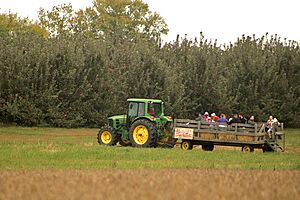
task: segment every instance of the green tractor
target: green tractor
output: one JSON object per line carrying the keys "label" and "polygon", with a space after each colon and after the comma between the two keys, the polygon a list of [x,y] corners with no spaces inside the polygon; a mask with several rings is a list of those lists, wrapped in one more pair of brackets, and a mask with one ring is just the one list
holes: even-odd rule
{"label": "green tractor", "polygon": [[164,105],[162,101],[157,99],[140,99],[132,98],[127,100],[128,104],[128,110],[126,115],[119,115],[113,116],[108,118],[108,125],[101,128],[98,134],[98,140],[99,144],[108,145],[110,146],[115,145],[119,142],[119,144],[123,146],[146,147],[155,147],[159,146],[166,147],[173,147],[177,140],[172,138],[172,127],[173,123],[172,117],[164,115]]}

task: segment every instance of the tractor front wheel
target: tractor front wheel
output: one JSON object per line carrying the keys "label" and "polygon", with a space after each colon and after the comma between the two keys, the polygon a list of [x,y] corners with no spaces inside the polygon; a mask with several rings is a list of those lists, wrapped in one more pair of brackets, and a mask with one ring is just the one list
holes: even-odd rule
{"label": "tractor front wheel", "polygon": [[104,126],[103,129],[102,127],[98,133],[98,137],[97,137],[99,145],[100,144],[111,146],[116,145],[118,141],[118,136],[114,128],[110,126]]}
{"label": "tractor front wheel", "polygon": [[154,124],[151,122],[145,119],[142,119],[135,121],[131,126],[129,133],[129,136],[131,144],[135,147],[154,147],[156,146],[157,138],[157,130]]}

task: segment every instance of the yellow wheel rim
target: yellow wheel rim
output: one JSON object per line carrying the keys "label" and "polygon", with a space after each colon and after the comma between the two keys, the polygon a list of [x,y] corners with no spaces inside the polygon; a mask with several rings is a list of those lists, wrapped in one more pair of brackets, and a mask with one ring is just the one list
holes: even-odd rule
{"label": "yellow wheel rim", "polygon": [[244,148],[244,152],[250,152],[251,151],[250,147],[246,146]]}
{"label": "yellow wheel rim", "polygon": [[105,144],[107,144],[111,142],[112,138],[112,134],[108,131],[104,131],[101,135],[101,141]]}
{"label": "yellow wheel rim", "polygon": [[142,145],[146,143],[148,139],[149,135],[147,128],[143,125],[140,125],[136,127],[133,132],[133,138],[136,143]]}
{"label": "yellow wheel rim", "polygon": [[184,142],[182,143],[182,147],[184,150],[188,150],[189,146],[190,145],[186,142]]}

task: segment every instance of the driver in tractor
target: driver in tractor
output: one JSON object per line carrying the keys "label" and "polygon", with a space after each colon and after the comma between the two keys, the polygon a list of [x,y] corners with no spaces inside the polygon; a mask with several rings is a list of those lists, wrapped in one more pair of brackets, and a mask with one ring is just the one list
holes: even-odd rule
{"label": "driver in tractor", "polygon": [[154,115],[155,114],[152,107],[151,103],[148,103],[148,110],[147,111],[149,115]]}

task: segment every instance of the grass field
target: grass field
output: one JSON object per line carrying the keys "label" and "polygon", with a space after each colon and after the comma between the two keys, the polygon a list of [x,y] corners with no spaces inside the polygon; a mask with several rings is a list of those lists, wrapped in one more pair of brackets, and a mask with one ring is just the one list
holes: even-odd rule
{"label": "grass field", "polygon": [[0,132],[0,200],[33,199],[112,199],[120,200],[135,199],[159,200],[174,199],[265,199],[280,200],[284,199],[295,200],[300,196],[299,182],[300,178],[300,129],[286,129],[287,148],[284,153],[264,153],[260,150],[248,154],[242,153],[240,148],[228,147],[218,147],[212,152],[205,152],[198,147],[190,151],[184,151],[177,147],[170,149],[154,148],[146,149],[116,146],[112,147],[99,146],[96,139],[97,129],[65,129],[43,128],[1,127]]}
{"label": "grass field", "polygon": [[0,170],[35,169],[125,169],[147,168],[145,169],[179,169],[183,168],[202,169],[236,169],[289,170],[300,170],[300,129],[288,129],[285,131],[286,135],[286,151],[283,153],[264,153],[260,150],[246,154],[241,152],[240,148],[228,147],[218,147],[212,152],[206,152],[197,147],[190,151],[184,151],[177,147],[172,149],[152,148],[137,148],[116,146],[112,147],[100,146],[96,140],[97,129],[72,129],[38,128],[7,127],[2,127],[0,130]]}

